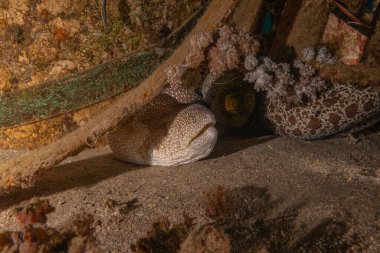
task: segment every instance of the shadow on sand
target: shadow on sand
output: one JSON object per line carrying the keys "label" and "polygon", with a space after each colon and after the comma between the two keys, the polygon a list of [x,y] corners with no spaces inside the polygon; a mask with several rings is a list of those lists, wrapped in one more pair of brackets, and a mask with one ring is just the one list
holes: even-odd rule
{"label": "shadow on sand", "polygon": [[[146,168],[146,166],[142,166],[130,164],[118,160],[110,153],[93,157],[86,159],[63,164],[58,166],[46,174],[40,179],[36,181],[34,186],[26,189],[19,189],[4,195],[0,195],[0,211],[20,202],[35,197],[45,197],[60,192],[74,188],[90,186],[99,182],[116,176],[120,174],[127,173],[131,171]],[[210,159],[238,152],[243,149],[257,145],[275,138],[276,137],[265,137],[252,139],[238,140],[235,138],[231,141],[241,141],[241,145],[229,145],[230,140],[224,138],[216,145],[215,149],[211,155],[204,159]]]}
{"label": "shadow on sand", "polygon": [[[248,148],[268,142],[278,137],[269,135],[271,136],[264,136],[252,138],[232,137],[229,138],[225,137],[221,137],[221,139],[215,147],[212,153],[207,157],[203,160],[211,159],[214,159],[223,156],[230,155]],[[239,145],[231,145],[231,142],[239,142]]]}
{"label": "shadow on sand", "polygon": [[233,189],[231,193],[232,199],[232,209],[233,216],[216,220],[215,226],[225,232],[231,240],[232,252],[311,252],[366,252],[366,246],[365,238],[354,232],[353,228],[350,222],[350,215],[346,214],[344,218],[328,217],[316,224],[312,224],[311,228],[306,229],[299,225],[298,215],[305,203],[298,204],[285,208],[279,207],[286,200],[272,200],[266,188],[261,188],[253,186],[245,186],[245,187]]}
{"label": "shadow on sand", "polygon": [[3,210],[22,201],[27,200],[33,197],[45,197],[52,194],[79,187],[90,186],[99,182],[116,176],[123,173],[127,173],[134,170],[144,169],[144,166],[133,165],[118,161],[111,153],[86,159],[60,165],[47,173],[38,180],[35,183],[33,187],[25,189],[18,189],[8,194],[0,195],[0,210]]}

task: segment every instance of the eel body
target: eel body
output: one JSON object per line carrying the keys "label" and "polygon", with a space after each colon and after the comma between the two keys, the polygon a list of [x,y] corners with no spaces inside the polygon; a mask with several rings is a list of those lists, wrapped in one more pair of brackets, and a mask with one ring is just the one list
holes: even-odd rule
{"label": "eel body", "polygon": [[348,84],[334,84],[331,88],[321,95],[317,101],[310,104],[299,106],[293,106],[287,105],[276,99],[267,99],[266,113],[266,117],[278,135],[307,140],[325,138],[333,136],[350,133],[360,130],[373,124],[380,120],[380,95],[371,87],[364,87]]}

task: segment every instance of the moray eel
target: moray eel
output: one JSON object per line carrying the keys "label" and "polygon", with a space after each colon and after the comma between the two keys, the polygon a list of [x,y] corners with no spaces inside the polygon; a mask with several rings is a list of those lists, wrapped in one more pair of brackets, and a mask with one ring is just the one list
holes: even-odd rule
{"label": "moray eel", "polygon": [[380,95],[371,87],[364,87],[348,84],[335,84],[328,90],[314,103],[301,106],[289,106],[276,99],[268,99],[266,107],[266,117],[278,135],[307,140],[318,139],[334,136],[344,135],[361,130],[375,123],[380,120]]}
{"label": "moray eel", "polygon": [[202,92],[203,98],[215,115],[217,123],[218,130],[226,130],[241,127],[248,122],[254,111],[256,103],[256,93],[252,85],[247,82],[243,81],[243,77],[236,72],[232,71],[229,71],[218,77],[210,74],[206,77],[202,86]]}
{"label": "moray eel", "polygon": [[116,158],[131,163],[145,165],[172,166],[196,161],[205,157],[210,154],[217,140],[217,131],[215,127],[215,117],[211,111],[203,105],[196,103],[188,104],[195,101],[199,98],[190,94],[181,89],[173,89],[171,88],[164,91],[140,111],[118,127],[115,131],[108,134],[107,137],[108,143]]}

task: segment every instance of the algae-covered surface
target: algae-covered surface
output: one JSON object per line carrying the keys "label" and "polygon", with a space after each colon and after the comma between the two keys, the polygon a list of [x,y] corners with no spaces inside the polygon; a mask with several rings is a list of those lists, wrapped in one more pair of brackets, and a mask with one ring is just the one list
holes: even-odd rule
{"label": "algae-covered surface", "polygon": [[110,98],[138,85],[143,80],[161,63],[161,58],[152,51],[136,54],[124,60],[115,61],[95,67],[85,73],[75,74],[64,79],[53,81],[26,89],[11,92],[0,95],[0,127],[7,127],[14,126],[41,120],[72,111],[77,110]]}
{"label": "algae-covered surface", "polygon": [[43,0],[39,1],[31,0],[1,0],[0,8],[0,93],[23,89],[65,76],[71,73],[78,73],[87,70],[96,65],[127,56],[131,52],[153,46],[169,34],[174,31],[202,5],[205,1],[195,0],[166,1],[162,0],[147,1],[133,0],[123,0],[107,1],[107,12],[110,25],[105,27],[101,18],[101,1],[95,0]]}

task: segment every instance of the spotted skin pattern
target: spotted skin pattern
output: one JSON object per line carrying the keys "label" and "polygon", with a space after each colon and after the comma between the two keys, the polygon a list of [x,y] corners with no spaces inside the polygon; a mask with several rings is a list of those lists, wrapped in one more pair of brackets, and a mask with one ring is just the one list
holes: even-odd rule
{"label": "spotted skin pattern", "polygon": [[190,90],[176,85],[171,85],[163,90],[162,93],[170,96],[175,99],[179,103],[183,104],[198,103],[203,102],[203,100],[201,96]]}
{"label": "spotted skin pattern", "polygon": [[279,100],[273,99],[267,101],[267,109],[266,116],[278,135],[307,140],[325,138],[362,129],[366,123],[374,123],[380,120],[380,100],[379,93],[374,91],[372,87],[362,87],[345,84],[335,84],[314,103],[309,105],[297,106],[290,106],[285,104]]}
{"label": "spotted skin pattern", "polygon": [[139,112],[125,122],[122,123],[117,130],[108,134],[107,137],[108,143],[115,156],[119,159],[130,163],[148,165],[171,166],[195,161],[204,158],[210,154],[217,140],[217,131],[214,126],[215,124],[215,118],[212,112],[207,108],[200,104],[194,103],[198,97],[187,91],[185,92],[178,89],[171,89],[163,92],[153,100]]}

